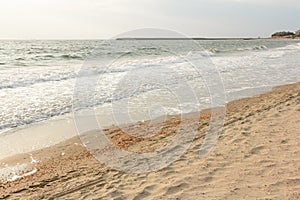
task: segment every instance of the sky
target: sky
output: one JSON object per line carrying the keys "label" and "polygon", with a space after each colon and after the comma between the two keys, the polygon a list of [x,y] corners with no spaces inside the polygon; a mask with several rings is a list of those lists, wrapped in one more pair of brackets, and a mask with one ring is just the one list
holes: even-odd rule
{"label": "sky", "polygon": [[295,31],[300,29],[300,0],[0,0],[0,39],[109,39],[121,33],[136,29],[147,28],[155,28],[166,29],[178,32],[191,37],[267,37],[277,31]]}

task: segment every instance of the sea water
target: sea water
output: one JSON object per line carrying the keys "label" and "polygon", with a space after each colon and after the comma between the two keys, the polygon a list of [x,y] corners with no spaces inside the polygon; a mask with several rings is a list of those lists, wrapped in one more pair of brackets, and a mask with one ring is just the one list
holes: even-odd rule
{"label": "sea water", "polygon": [[[275,86],[300,81],[300,41],[251,40],[247,41],[193,41],[199,48],[195,49],[190,46],[191,41],[178,40],[141,41],[127,40],[117,40],[107,41],[103,40],[79,41],[0,41],[0,132],[7,130],[12,130],[21,126],[33,124],[70,113],[87,108],[94,107],[96,115],[105,116],[113,110],[111,105],[115,105],[120,110],[117,103],[127,99],[126,103],[120,106],[127,108],[121,112],[130,112],[130,120],[126,119],[103,117],[107,124],[117,124],[144,120],[166,114],[175,114],[181,112],[191,112],[203,109],[211,106],[212,95],[207,84],[201,75],[201,68],[197,73],[191,66],[192,62],[210,61],[209,67],[215,68],[227,101],[253,95],[264,92]],[[198,103],[190,102],[178,102],[178,98],[181,94],[172,93],[168,88],[180,88],[183,79],[193,91]],[[97,77],[96,81],[89,92],[81,99],[77,99],[76,88],[90,77]],[[99,64],[90,65],[89,61],[98,57],[111,65],[109,67]]]}

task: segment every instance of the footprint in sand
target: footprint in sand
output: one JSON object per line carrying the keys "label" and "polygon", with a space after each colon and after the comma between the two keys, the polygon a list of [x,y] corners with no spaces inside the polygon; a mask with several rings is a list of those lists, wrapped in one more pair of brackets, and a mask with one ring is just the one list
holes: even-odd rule
{"label": "footprint in sand", "polygon": [[168,187],[167,191],[165,193],[166,196],[177,194],[181,192],[182,192],[188,188],[189,188],[189,184],[185,183],[180,183],[179,185]]}
{"label": "footprint in sand", "polygon": [[253,154],[259,154],[261,151],[262,150],[266,147],[262,146],[259,146],[257,147],[256,147],[252,149],[251,149],[250,153]]}
{"label": "footprint in sand", "polygon": [[156,186],[154,185],[148,185],[150,186],[146,186],[143,190],[143,191],[137,194],[138,195],[133,198],[135,200],[145,199],[147,197],[152,196],[150,195],[154,193],[152,192],[153,190]]}

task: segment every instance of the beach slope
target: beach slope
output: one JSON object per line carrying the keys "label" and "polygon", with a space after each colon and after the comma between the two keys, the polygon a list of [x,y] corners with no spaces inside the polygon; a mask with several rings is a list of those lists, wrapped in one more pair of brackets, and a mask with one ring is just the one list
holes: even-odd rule
{"label": "beach slope", "polygon": [[[28,161],[32,163],[31,169],[27,172],[34,172],[21,178],[17,178],[13,181],[5,181],[0,184],[0,198],[11,199],[98,199],[232,199],[300,199],[300,83],[277,87],[271,92],[250,98],[243,99],[231,102],[227,105],[227,113],[223,133],[212,151],[205,158],[199,159],[198,154],[206,132],[209,127],[209,111],[203,112],[200,118],[193,119],[190,123],[199,123],[200,125],[195,139],[186,153],[178,160],[162,170],[145,174],[128,174],[111,169],[99,163],[83,146],[78,137],[51,147],[27,154],[15,156],[2,161],[2,167]],[[106,130],[119,147],[131,150],[141,149],[144,151],[151,150],[171,137],[172,128],[176,127],[178,123],[177,118],[169,120],[167,128],[158,136],[151,139],[141,140],[135,140],[129,137],[122,136],[117,128],[113,128]]]}

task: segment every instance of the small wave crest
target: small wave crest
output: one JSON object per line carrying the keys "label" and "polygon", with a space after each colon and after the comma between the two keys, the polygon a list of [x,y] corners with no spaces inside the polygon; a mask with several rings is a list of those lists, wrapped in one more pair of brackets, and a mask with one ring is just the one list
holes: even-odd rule
{"label": "small wave crest", "polygon": [[14,60],[19,61],[24,61],[26,59],[22,57],[19,57]]}
{"label": "small wave crest", "polygon": [[60,56],[63,58],[66,59],[83,59],[83,57],[78,55],[65,54]]}
{"label": "small wave crest", "polygon": [[45,55],[42,57],[49,58],[54,58],[56,56],[52,55]]}
{"label": "small wave crest", "polygon": [[146,51],[150,51],[148,50],[152,51],[159,50],[159,48],[153,47],[145,47],[141,48],[138,48],[138,50]]}
{"label": "small wave crest", "polygon": [[266,46],[262,45],[258,46],[256,46],[251,49],[255,50],[264,50],[268,49]]}
{"label": "small wave crest", "polygon": [[295,43],[297,44],[291,44],[284,47],[281,47],[277,49],[284,50],[300,50],[300,43]]}
{"label": "small wave crest", "polygon": [[265,50],[269,49],[265,46],[263,45],[259,45],[257,46],[242,48],[237,48],[237,51],[244,51],[259,50]]}
{"label": "small wave crest", "polygon": [[232,53],[236,52],[251,51],[256,51],[265,50],[269,49],[265,46],[263,45],[259,45],[257,46],[247,47],[243,47],[232,49],[222,49],[214,48],[208,49],[208,51],[211,55],[223,53]]}
{"label": "small wave crest", "polygon": [[215,53],[221,53],[222,51],[216,48],[212,48],[208,50],[210,51],[208,52]]}

